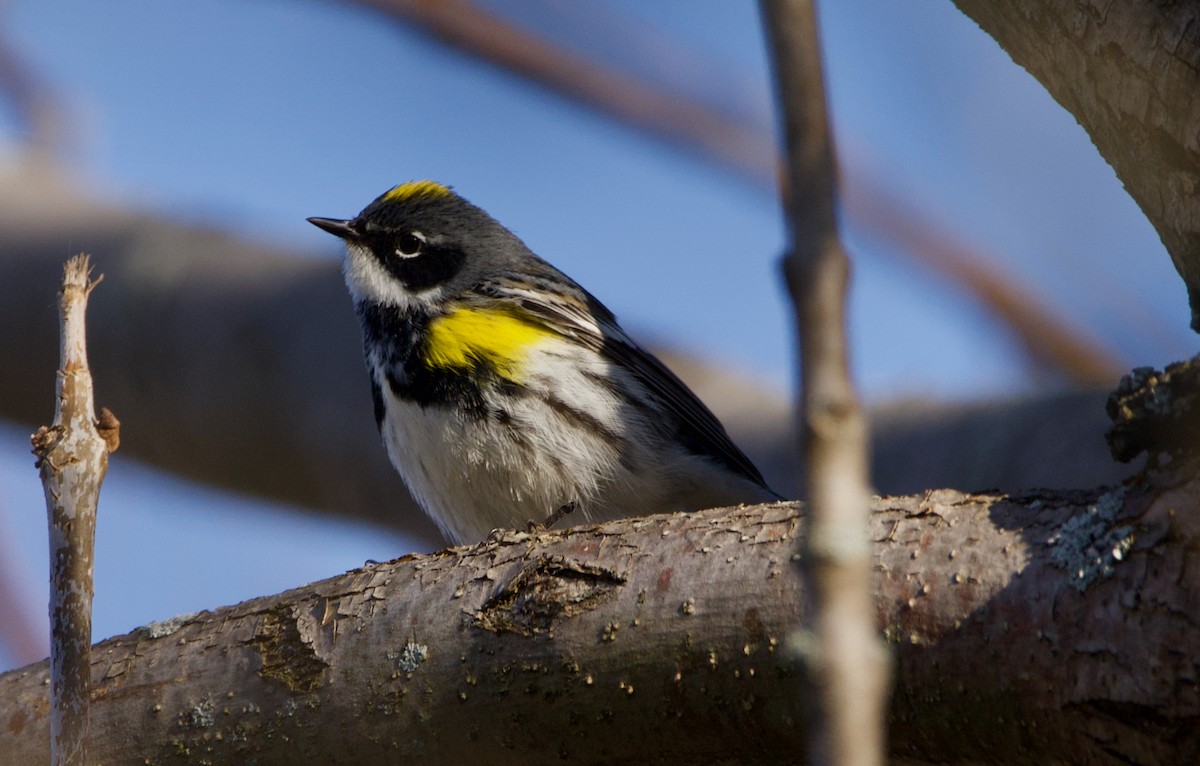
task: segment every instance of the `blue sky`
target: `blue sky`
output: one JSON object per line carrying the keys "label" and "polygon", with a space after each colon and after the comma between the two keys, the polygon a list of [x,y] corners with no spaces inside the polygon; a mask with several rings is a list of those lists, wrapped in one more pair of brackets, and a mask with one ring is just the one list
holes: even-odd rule
{"label": "blue sky", "polygon": [[[170,2],[13,0],[2,9],[6,38],[57,91],[69,118],[68,171],[100,197],[289,246],[317,257],[338,258],[335,242],[303,221],[309,215],[349,216],[395,182],[427,177],[452,184],[607,303],[638,336],[690,348],[786,393],[792,376],[792,333],[775,263],[783,245],[783,225],[772,195],[675,149],[661,145],[357,8],[297,0]],[[1158,364],[1192,353],[1184,292],[1157,237],[1074,120],[950,3],[897,3],[841,0],[821,4],[832,112],[841,149],[875,168],[888,184],[996,255],[998,264],[1079,324],[1110,343],[1128,364]],[[318,520],[284,522],[279,509],[198,490],[124,463],[118,455],[101,508],[122,508],[102,523],[96,632],[99,638],[152,619],[266,592],[408,550],[393,534]],[[869,400],[909,395],[967,399],[1037,390],[1008,337],[962,295],[928,278],[850,222],[844,227],[855,264],[851,321],[855,371]],[[772,120],[760,27],[751,2],[619,1],[610,6],[645,30],[699,56],[760,120]],[[40,495],[19,427],[0,429],[0,555],[18,550],[30,583],[40,582]],[[555,0],[494,0],[485,4],[554,33]],[[204,514],[206,534],[186,528],[198,507],[238,508]],[[177,580],[190,583],[186,594],[164,585]],[[272,540],[270,547],[249,546],[238,539]],[[16,141],[10,122],[0,141]],[[702,70],[694,88],[707,92]]]}
{"label": "blue sky", "polygon": [[[302,220],[306,215],[349,215],[396,181],[427,177],[452,184],[525,238],[534,249],[590,288],[640,334],[682,344],[786,387],[791,373],[790,327],[774,271],[783,231],[774,198],[748,184],[363,11],[330,3],[271,0],[185,4],[120,0],[106,4],[14,2],[8,14],[15,44],[63,95],[73,125],[72,167],[105,196],[334,257],[337,246]],[[872,162],[900,190],[1003,256],[1005,266],[1134,358],[1138,345],[1095,300],[1097,288],[1149,313],[1146,323],[1185,328],[1181,288],[1153,232],[1076,124],[986,36],[947,3],[874,4],[842,2],[823,5],[831,103],[843,148]],[[1024,372],[990,322],[966,308],[958,296],[892,260],[885,247],[858,241],[851,221],[847,235],[859,260],[853,321],[857,372],[871,398],[919,392],[958,397],[988,395],[1022,386]],[[769,91],[757,17],[745,2],[708,3],[703,14],[686,2],[624,3],[616,8],[714,60],[747,84],[746,101],[766,113]],[[529,18],[552,1],[492,3]],[[1149,270],[1110,277],[1134,256]],[[1165,309],[1151,305],[1164,290],[1177,296]],[[1178,347],[1186,336],[1181,329],[1163,332]]]}

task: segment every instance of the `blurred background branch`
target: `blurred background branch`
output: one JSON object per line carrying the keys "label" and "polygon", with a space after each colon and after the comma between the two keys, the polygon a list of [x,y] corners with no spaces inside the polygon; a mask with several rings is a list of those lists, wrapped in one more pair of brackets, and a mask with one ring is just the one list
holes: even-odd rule
{"label": "blurred background branch", "polygon": [[1200,9],[1193,3],[1164,3],[1151,0],[1111,3],[1104,0],[1016,0],[997,4],[986,0],[955,0],[955,4],[989,33],[1014,60],[1032,74],[1062,106],[1078,120],[1157,231],[1187,287],[1192,311],[1192,329],[1200,334],[1200,195],[1195,191],[1200,177],[1200,100],[1195,97],[1200,90]]}
{"label": "blurred background branch", "polygon": [[[98,205],[65,188],[29,177],[21,187],[25,201],[0,191],[0,273],[0,325],[9,329],[11,342],[0,343],[0,416],[33,425],[41,415],[36,394],[53,364],[54,312],[28,285],[53,283],[64,249],[86,238],[98,268],[108,276],[104,298],[91,308],[92,365],[101,375],[102,397],[123,417],[124,453],[194,479],[320,511],[408,529],[430,544],[438,535],[410,499],[378,443],[359,348],[359,332],[335,262],[307,259],[239,238]],[[873,474],[880,492],[910,492],[933,486],[1021,488],[1089,486],[1119,479],[1129,470],[1111,463],[1103,440],[1105,388],[1006,403],[944,404],[911,401],[882,405],[874,410]],[[737,374],[665,349],[667,360],[716,411],[775,487],[792,495],[800,486],[787,399]]]}
{"label": "blurred background branch", "polygon": [[[754,122],[738,109],[717,109],[686,94],[613,69],[564,46],[560,46],[468,0],[346,0],[378,11],[391,20],[413,27],[462,52],[524,79],[629,127],[639,129],[718,164],[755,183],[768,186],[775,183],[776,171],[769,128]],[[620,39],[605,40],[602,47],[618,51],[633,42],[655,47],[658,41],[622,28],[613,14],[607,14],[608,25],[621,33]],[[569,21],[571,16],[606,14],[595,7],[568,13],[561,9],[559,18]],[[653,62],[658,58],[644,51],[639,60]]]}
{"label": "blurred background branch", "polygon": [[983,253],[960,239],[956,232],[943,227],[902,195],[893,192],[880,183],[860,182],[846,184],[842,192],[842,204],[859,227],[895,245],[910,258],[927,268],[932,276],[972,295],[979,304],[1001,319],[1035,367],[1045,372],[1062,374],[1077,386],[1105,386],[1120,378],[1125,370],[1117,355],[1100,340],[1074,323],[1062,312],[1040,300],[1017,281],[996,266],[1000,259]]}
{"label": "blurred background branch", "polygon": [[0,94],[20,126],[21,140],[32,161],[52,161],[62,157],[67,148],[66,111],[55,88],[39,76],[15,47],[12,40],[0,30]]}
{"label": "blurred background branch", "polygon": [[[771,126],[734,101],[729,85],[714,86],[707,101],[687,94],[677,72],[657,70],[655,76],[632,77],[551,42],[468,1],[428,2],[421,0],[352,0],[403,24],[411,24],[445,44],[523,78],[613,120],[726,169],[746,182],[773,189],[780,165]],[[848,215],[898,247],[888,251],[912,259],[947,283],[968,293],[1013,333],[1036,367],[1050,369],[1079,386],[1114,380],[1125,367],[1102,341],[1073,326],[1064,315],[1040,301],[1015,278],[1003,275],[997,265],[984,266],[985,260],[950,223],[906,202],[901,211],[885,205],[899,201],[867,163],[851,157],[843,166],[843,199]],[[634,33],[632,24],[622,24],[619,15],[608,13],[605,27],[613,37],[600,46],[612,51],[639,44],[654,47],[655,40]],[[638,61],[653,63],[656,59],[651,49],[632,54]],[[605,13],[592,7],[590,14]]]}
{"label": "blurred background branch", "polygon": [[[29,423],[37,420],[29,394],[36,389],[49,314],[25,286],[47,278],[64,249],[86,241],[105,270],[116,277],[103,305],[96,309],[97,364],[110,369],[111,402],[126,416],[130,452],[183,475],[291,503],[404,526],[430,542],[437,537],[396,480],[373,437],[356,336],[335,263],[294,258],[292,253],[101,204],[36,166],[9,180],[0,222],[0,247],[9,256],[0,263],[0,321],[19,342],[0,346],[6,376],[0,377],[2,415]],[[689,51],[664,58],[671,64],[648,75],[623,74],[466,0],[449,3],[355,0],[457,48],[723,167],[756,186],[769,185],[777,163],[770,126],[737,100],[736,76],[705,90],[709,102],[687,93],[680,75],[706,57]],[[980,299],[1020,340],[1030,360],[1084,386],[1109,384],[1121,370],[1120,356],[1035,297],[943,222],[887,188],[852,151],[842,185],[847,214],[854,224],[896,245],[887,252],[904,254]],[[887,407],[877,418],[880,438],[874,463],[883,491],[916,490],[926,481],[970,487],[1091,484],[1120,474],[1105,463],[1102,446],[1076,451],[1077,460],[1057,468],[999,454],[1033,436],[1020,419],[994,418],[994,405],[952,406],[946,419],[963,443],[928,461],[895,446],[914,434],[931,443],[940,427],[928,404]],[[746,396],[748,382],[676,356],[694,386],[715,404],[739,439],[779,486],[794,492],[801,482],[790,470],[790,438],[776,416],[787,404],[769,393]],[[612,10],[550,2],[557,24],[589,28],[594,48],[635,50],[626,54],[648,67],[665,59],[656,53],[656,37]],[[7,91],[14,104],[53,89],[23,85],[37,79],[25,73]],[[1063,418],[1088,424],[1065,432],[1084,435],[1104,424],[1079,408],[1065,408]],[[1047,407],[1035,402],[1022,406],[1047,418]],[[164,306],[177,306],[179,320],[166,318]],[[970,422],[985,424],[986,435],[969,428]],[[741,402],[767,403],[756,412]]]}

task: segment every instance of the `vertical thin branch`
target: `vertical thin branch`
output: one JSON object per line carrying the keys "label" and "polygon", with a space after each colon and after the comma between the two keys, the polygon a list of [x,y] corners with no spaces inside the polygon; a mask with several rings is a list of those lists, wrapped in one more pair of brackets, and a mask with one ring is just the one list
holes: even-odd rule
{"label": "vertical thin branch", "polygon": [[61,341],[54,425],[40,428],[32,439],[46,499],[49,522],[51,577],[50,615],[51,625],[51,766],[84,766],[87,762],[86,740],[88,724],[95,518],[100,487],[106,472],[109,452],[116,449],[119,424],[109,411],[102,409],[100,422],[96,421],[92,382],[86,351],[85,316],[88,297],[100,280],[91,281],[88,255],[80,254],[67,262],[59,295]]}
{"label": "vertical thin branch", "polygon": [[812,0],[762,0],[761,5],[787,141],[785,207],[791,235],[791,250],[783,263],[799,330],[801,364],[800,427],[808,470],[809,527],[802,558],[813,602],[808,626],[812,648],[803,653],[812,682],[816,713],[811,724],[810,755],[813,763],[843,766],[876,766],[883,762],[883,714],[890,673],[888,658],[875,630],[875,613],[871,595],[870,546],[867,531],[869,500],[865,419],[849,376],[845,327],[845,302],[849,265],[838,236],[835,206],[836,174],[826,109],[815,13]]}

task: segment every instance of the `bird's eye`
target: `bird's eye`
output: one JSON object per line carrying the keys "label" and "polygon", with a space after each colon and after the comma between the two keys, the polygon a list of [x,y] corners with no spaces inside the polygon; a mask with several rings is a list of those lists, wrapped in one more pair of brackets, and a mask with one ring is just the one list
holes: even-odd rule
{"label": "bird's eye", "polygon": [[419,232],[402,232],[398,239],[396,251],[397,255],[406,258],[414,257],[420,254],[426,238]]}

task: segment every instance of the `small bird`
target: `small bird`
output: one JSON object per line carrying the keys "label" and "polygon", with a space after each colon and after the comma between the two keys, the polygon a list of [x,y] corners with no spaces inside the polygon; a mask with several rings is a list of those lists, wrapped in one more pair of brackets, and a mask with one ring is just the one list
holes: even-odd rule
{"label": "small bird", "polygon": [[306,220],[346,242],[344,275],[361,326],[377,424],[391,461],[419,503],[448,538],[457,543],[478,541],[497,528],[523,528],[532,521],[555,520],[568,511],[580,522],[781,499],[727,434],[718,420],[675,375],[628,336],[608,309],[582,287],[537,255],[490,215],[440,183],[415,181],[392,187],[350,220],[313,217]]}

